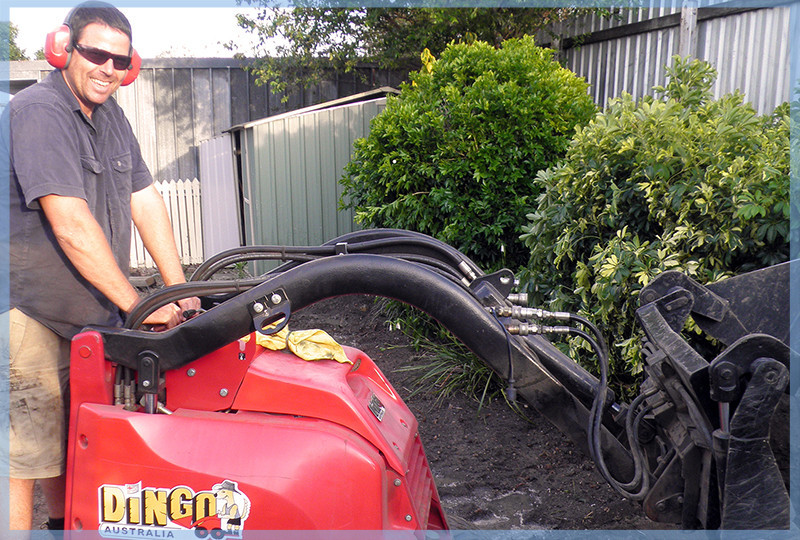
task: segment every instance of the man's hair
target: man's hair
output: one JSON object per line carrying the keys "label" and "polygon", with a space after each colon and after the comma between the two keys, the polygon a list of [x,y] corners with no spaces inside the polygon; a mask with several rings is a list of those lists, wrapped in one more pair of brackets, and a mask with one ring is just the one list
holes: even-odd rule
{"label": "man's hair", "polygon": [[132,44],[132,31],[131,26],[128,20],[120,10],[108,3],[93,0],[89,0],[78,5],[69,14],[65,23],[69,25],[71,32],[72,45],[78,42],[79,37],[86,26],[93,23],[97,23],[102,24],[119,31],[127,35]]}

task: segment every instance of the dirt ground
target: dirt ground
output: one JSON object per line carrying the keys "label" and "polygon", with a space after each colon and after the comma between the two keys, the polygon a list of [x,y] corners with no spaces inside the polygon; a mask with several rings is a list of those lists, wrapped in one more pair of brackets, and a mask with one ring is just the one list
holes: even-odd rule
{"label": "dirt ground", "polygon": [[[401,367],[420,361],[419,355],[409,346],[408,340],[400,331],[390,331],[372,297],[349,296],[324,301],[298,312],[290,322],[293,329],[322,328],[343,344],[359,348],[375,360],[417,417],[421,435],[445,511],[452,519],[451,527],[461,529],[636,529],[640,530],[674,528],[653,522],[646,518],[639,504],[625,499],[612,490],[602,478],[591,461],[543,417],[531,411],[527,420],[511,410],[504,402],[496,401],[482,406],[473,398],[460,394],[438,403],[433,395],[409,395],[413,384],[408,373],[397,371]],[[37,497],[34,529],[47,520],[41,497]]]}

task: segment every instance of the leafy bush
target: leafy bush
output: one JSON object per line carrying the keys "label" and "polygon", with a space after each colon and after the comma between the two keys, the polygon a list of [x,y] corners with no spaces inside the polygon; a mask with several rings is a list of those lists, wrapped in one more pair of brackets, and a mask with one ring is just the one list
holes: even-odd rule
{"label": "leafy bush", "polygon": [[639,341],[634,330],[638,291],[660,272],[675,268],[702,282],[712,282],[726,276],[787,260],[789,251],[789,132],[788,105],[780,106],[772,115],[760,117],[738,92],[713,101],[710,89],[717,74],[707,63],[675,57],[673,67],[667,70],[668,85],[654,89],[656,97],[646,97],[636,103],[629,94],[613,100],[585,129],[579,129],[564,162],[540,174],[537,182],[546,187],[538,199],[538,209],[530,215],[523,240],[532,250],[527,278],[538,302],[549,303],[554,309],[576,311],[602,324],[606,335],[615,339],[613,371],[634,374],[640,370]]}
{"label": "leafy bush", "polygon": [[402,84],[400,96],[388,100],[386,109],[373,120],[369,137],[356,142],[354,157],[345,170],[343,206],[355,208],[357,221],[366,226],[403,228],[427,233],[457,247],[487,269],[507,265],[517,269],[526,263],[529,253],[519,238],[528,212],[540,191],[535,173],[553,164],[565,153],[577,125],[586,123],[596,111],[584,81],[556,63],[551,50],[536,47],[531,37],[506,41],[497,49],[484,42],[450,45],[438,60],[423,52],[424,67],[411,75],[411,84]]}

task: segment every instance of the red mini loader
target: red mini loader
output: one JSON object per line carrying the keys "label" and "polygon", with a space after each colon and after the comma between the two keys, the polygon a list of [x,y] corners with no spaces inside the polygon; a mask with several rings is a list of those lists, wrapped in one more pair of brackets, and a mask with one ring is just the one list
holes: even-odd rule
{"label": "red mini loader", "polygon": [[[68,463],[67,528],[105,538],[238,538],[264,530],[431,531],[448,527],[412,414],[371,359],[358,350],[345,348],[350,363],[305,360],[261,347],[253,336],[278,332],[295,311],[323,299],[346,294],[367,294],[398,299],[432,315],[509,382],[508,396],[518,395],[551,420],[594,458],[601,473],[620,494],[641,501],[650,519],[677,523],[686,528],[785,528],[789,522],[788,491],[772,451],[768,422],[784,393],[788,379],[788,264],[703,287],[678,273],[666,273],[642,291],[638,317],[645,334],[645,375],[641,395],[629,404],[617,402],[605,379],[606,345],[592,324],[580,317],[517,306],[512,272],[505,270],[487,275],[453,248],[425,236],[402,230],[359,231],[317,247],[247,247],[222,253],[199,267],[188,284],[165,288],[144,300],[122,328],[88,328],[73,340],[71,362],[71,402]],[[168,302],[200,295],[205,310],[176,328],[155,334],[138,328],[149,313]],[[600,379],[586,372],[543,337],[543,333],[572,333],[587,340],[600,357]],[[257,279],[238,281],[209,280],[218,269],[253,258],[289,261]],[[688,317],[725,347],[717,357],[708,361],[679,335]],[[559,327],[531,321],[551,317]]]}

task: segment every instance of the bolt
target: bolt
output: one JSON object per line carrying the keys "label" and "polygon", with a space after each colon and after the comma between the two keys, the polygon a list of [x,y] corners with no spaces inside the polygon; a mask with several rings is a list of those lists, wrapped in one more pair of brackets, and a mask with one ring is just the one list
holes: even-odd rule
{"label": "bolt", "polygon": [[257,302],[253,305],[253,309],[256,313],[260,313],[264,311],[265,308],[263,304]]}
{"label": "bolt", "polygon": [[228,389],[222,388],[219,393],[221,397],[226,397],[228,394]]}
{"label": "bolt", "polygon": [[142,382],[142,386],[146,388],[149,388],[151,385],[151,381],[149,380],[143,380]]}
{"label": "bolt", "polygon": [[409,514],[405,516],[405,520],[408,522],[412,521],[412,516]]}
{"label": "bolt", "polygon": [[402,483],[400,479],[395,479],[394,481],[394,485],[398,487],[401,486]]}
{"label": "bolt", "polygon": [[280,294],[276,293],[274,293],[271,297],[270,299],[272,303],[276,305],[282,302],[282,298]]}
{"label": "bolt", "polygon": [[195,376],[196,372],[197,371],[193,368],[191,368],[187,370],[187,374],[190,378],[191,377]]}
{"label": "bolt", "polygon": [[656,509],[663,512],[666,508],[666,503],[663,501],[661,501],[656,504]]}

